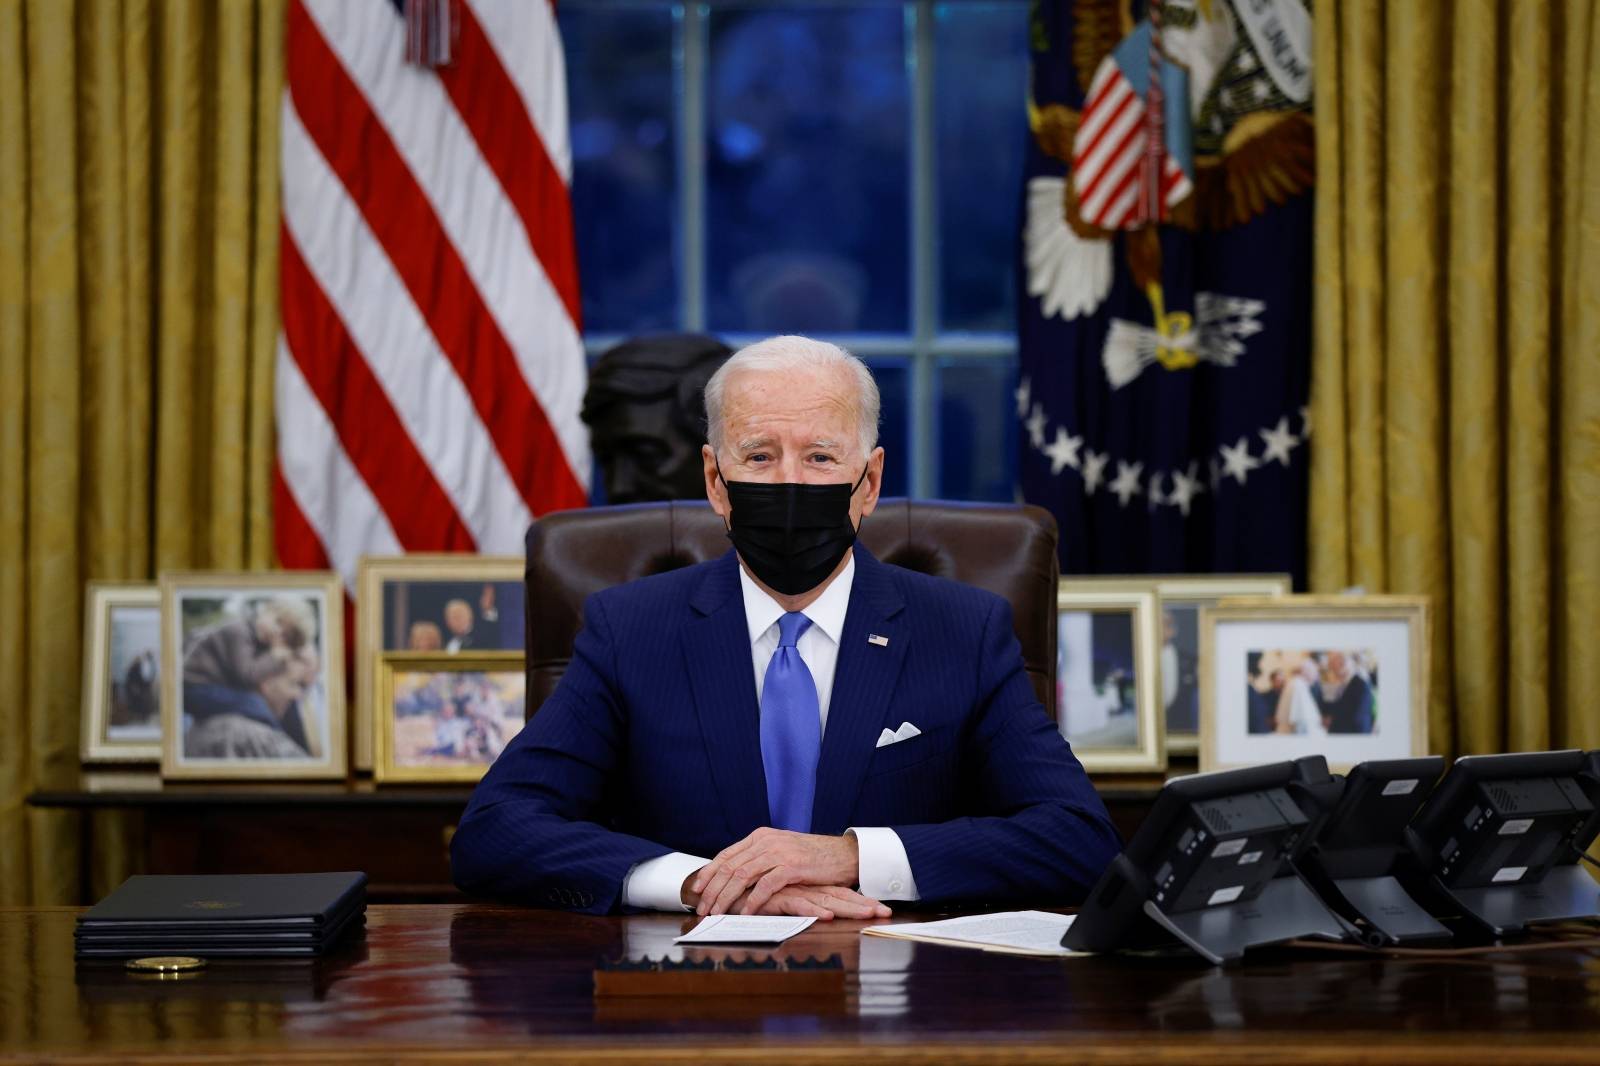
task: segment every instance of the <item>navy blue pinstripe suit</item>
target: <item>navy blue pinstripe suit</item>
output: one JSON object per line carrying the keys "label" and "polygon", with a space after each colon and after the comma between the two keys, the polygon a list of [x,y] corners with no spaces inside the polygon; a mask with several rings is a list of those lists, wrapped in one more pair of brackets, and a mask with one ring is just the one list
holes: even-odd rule
{"label": "navy blue pinstripe suit", "polygon": [[[720,559],[608,589],[589,598],[572,662],[557,688],[478,785],[451,844],[454,879],[467,892],[596,913],[617,908],[626,875],[636,864],[673,851],[711,856],[769,822],[753,667],[734,552]],[[1105,809],[1073,754],[1036,699],[1025,673],[1007,602],[989,592],[882,564],[860,545],[817,775],[812,832],[837,835],[851,825],[888,826],[902,839],[923,901],[978,900],[1065,904],[1080,901],[1121,846]],[[917,737],[877,749],[879,734],[909,720],[923,732]]]}

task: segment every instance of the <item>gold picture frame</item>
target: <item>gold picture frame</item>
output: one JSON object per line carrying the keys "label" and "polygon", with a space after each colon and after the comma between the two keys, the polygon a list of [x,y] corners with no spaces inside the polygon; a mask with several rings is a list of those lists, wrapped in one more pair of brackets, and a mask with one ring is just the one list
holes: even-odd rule
{"label": "gold picture frame", "polygon": [[[1165,614],[1172,607],[1194,611],[1192,626],[1196,641],[1195,655],[1198,664],[1198,634],[1200,609],[1229,598],[1281,598],[1292,594],[1292,579],[1288,573],[1271,574],[1189,575],[1169,575],[1156,578],[1158,605],[1158,641],[1165,659]],[[1173,728],[1169,705],[1163,709],[1163,720],[1166,727],[1166,740],[1169,754],[1197,755],[1202,741],[1197,705],[1194,729]],[[1167,681],[1158,662],[1157,673],[1164,694]],[[1198,688],[1198,665],[1195,666],[1196,688]]]}
{"label": "gold picture frame", "polygon": [[[352,764],[357,771],[374,771],[376,744],[374,710],[384,648],[385,588],[389,582],[428,583],[513,583],[521,588],[525,579],[525,560],[518,556],[492,556],[455,553],[418,553],[400,556],[362,556],[358,561],[356,586],[357,596],[355,669],[356,675],[355,706],[351,738]],[[516,649],[496,650],[524,650],[525,638],[520,638]]]}
{"label": "gold picture frame", "polygon": [[[1152,588],[1087,587],[1080,579],[1063,578],[1058,589],[1057,614],[1058,638],[1057,683],[1058,728],[1089,773],[1136,773],[1165,771],[1166,765],[1165,735],[1158,718],[1156,679],[1156,597]],[[1097,678],[1096,671],[1108,658],[1094,649],[1094,618],[1125,613],[1130,623],[1126,648],[1117,637],[1111,658],[1128,660],[1133,673],[1131,705],[1119,664]],[[1132,728],[1132,743],[1106,743]],[[1088,626],[1063,616],[1088,615]]]}
{"label": "gold picture frame", "polygon": [[1341,773],[1368,759],[1419,757],[1428,754],[1429,606],[1426,596],[1320,596],[1298,595],[1274,599],[1231,599],[1201,609],[1201,771],[1230,769],[1317,754],[1325,756],[1332,772]]}
{"label": "gold picture frame", "polygon": [[[159,763],[161,757],[160,676],[161,648],[161,593],[157,583],[95,582],[86,585],[85,602],[81,710],[80,755],[83,764]],[[154,718],[153,723],[115,723],[120,701],[123,712],[136,719]],[[116,652],[132,650],[128,640],[145,645],[125,664]],[[156,704],[149,714],[137,714],[148,698]],[[134,679],[144,681],[137,696],[130,693]],[[119,727],[125,735],[119,738],[112,733]],[[123,639],[117,639],[120,623]],[[135,635],[132,630],[148,630]]]}
{"label": "gold picture frame", "polygon": [[[497,651],[450,653],[387,651],[380,654],[374,713],[374,779],[380,783],[476,783],[522,726],[526,716],[526,656],[521,652]],[[451,738],[448,752],[439,752],[440,763],[418,764],[399,754],[397,701],[404,677],[421,675],[436,679],[443,675],[497,675],[512,682],[495,684],[493,694],[500,705],[500,713],[453,712],[448,721],[436,713],[417,725],[439,731],[444,724],[462,723],[460,739]],[[470,721],[480,729],[498,733],[492,738],[480,732],[476,745],[466,744]],[[454,749],[459,742],[467,750],[457,753]],[[412,685],[411,696],[424,687]],[[514,695],[515,702],[503,699],[509,693]]]}
{"label": "gold picture frame", "polygon": [[[162,642],[162,730],[161,773],[163,778],[186,780],[263,780],[342,779],[347,776],[344,656],[344,588],[338,573],[317,571],[280,571],[272,572],[186,572],[160,575]],[[275,709],[269,710],[279,724],[276,733],[260,710],[269,706],[266,695],[239,685],[215,684],[207,687],[237,700],[239,711],[207,715],[212,718],[246,719],[245,726],[256,739],[274,741],[280,754],[205,756],[190,754],[184,728],[188,685],[183,680],[187,658],[193,653],[190,638],[229,625],[254,627],[264,601],[282,600],[310,611],[316,626],[314,663],[306,656],[308,674],[302,683],[286,684],[283,670],[271,676],[280,683],[273,697],[293,707],[294,715],[285,718]],[[304,758],[286,751],[304,742]],[[299,737],[288,724],[297,721]]]}

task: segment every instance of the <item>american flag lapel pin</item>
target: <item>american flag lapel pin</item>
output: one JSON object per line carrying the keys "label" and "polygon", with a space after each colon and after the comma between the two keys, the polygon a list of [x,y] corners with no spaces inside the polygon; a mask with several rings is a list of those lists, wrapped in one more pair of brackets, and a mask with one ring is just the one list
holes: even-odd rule
{"label": "american flag lapel pin", "polygon": [[869,643],[877,646],[884,647],[888,646],[889,641],[888,637],[876,634],[869,634],[868,639]]}

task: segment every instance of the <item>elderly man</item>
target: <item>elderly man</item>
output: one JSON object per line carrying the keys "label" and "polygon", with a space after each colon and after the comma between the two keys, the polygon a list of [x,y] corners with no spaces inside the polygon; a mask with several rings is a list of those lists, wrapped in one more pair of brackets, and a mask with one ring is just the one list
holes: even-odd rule
{"label": "elderly man", "polygon": [[557,689],[484,776],[452,840],[453,876],[466,891],[601,914],[619,907],[864,918],[888,916],[884,901],[1034,901],[1062,904],[1080,900],[1120,847],[1103,805],[1029,686],[1006,602],[992,594],[882,564],[854,540],[878,501],[885,453],[875,445],[880,398],[867,367],[835,345],[780,336],[749,346],[724,364],[705,387],[710,442],[702,451],[706,492],[734,547],[718,560],[600,591],[589,599],[571,665]]}

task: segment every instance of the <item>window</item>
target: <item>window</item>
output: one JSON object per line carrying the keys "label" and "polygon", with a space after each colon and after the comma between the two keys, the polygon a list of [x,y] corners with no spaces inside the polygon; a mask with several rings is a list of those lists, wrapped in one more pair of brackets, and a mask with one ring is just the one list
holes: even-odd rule
{"label": "window", "polygon": [[704,329],[737,345],[776,332],[800,332],[837,341],[869,361],[882,389],[887,494],[1010,501],[1015,493],[1015,253],[1025,129],[1028,0],[722,0],[693,4],[646,0],[561,0],[558,11],[567,57],[574,164],[573,200],[582,278],[586,342],[592,357],[636,332]]}

